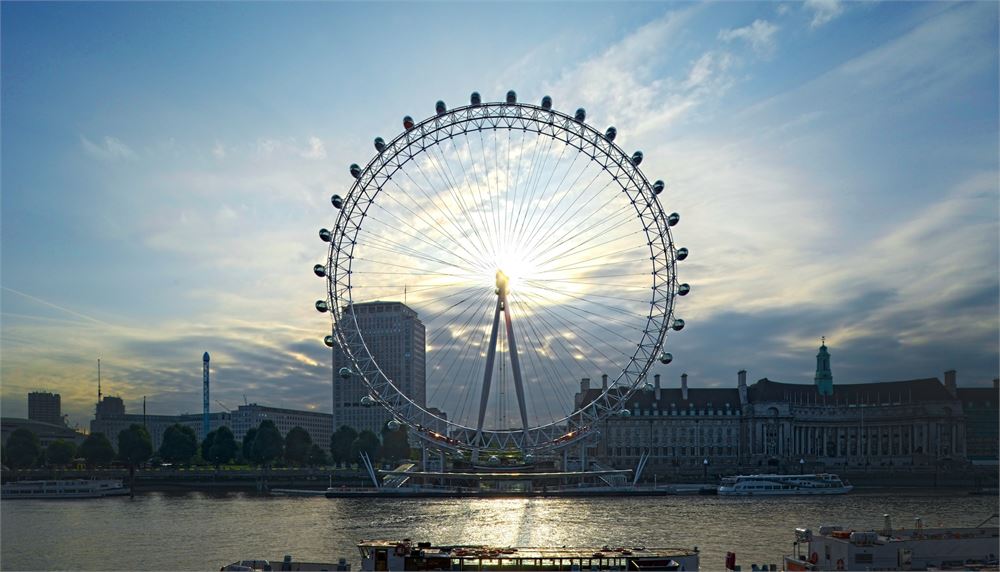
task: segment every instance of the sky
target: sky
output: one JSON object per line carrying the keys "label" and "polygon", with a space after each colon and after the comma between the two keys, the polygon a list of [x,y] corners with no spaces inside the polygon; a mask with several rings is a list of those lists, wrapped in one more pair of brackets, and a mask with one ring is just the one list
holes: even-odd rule
{"label": "sky", "polygon": [[3,3],[0,207],[0,413],[25,417],[27,391],[58,391],[71,423],[87,427],[96,397],[96,359],[101,358],[104,393],[121,395],[135,413],[146,395],[150,414],[201,411],[201,355],[212,354],[214,411],[249,402],[326,411],[331,407],[330,354],[322,342],[330,321],[312,307],[326,290],[310,269],[326,255],[316,231],[336,220],[329,195],[350,189],[349,165],[371,159],[373,136],[396,137],[403,116],[429,117],[439,99],[455,107],[478,90],[486,101],[499,101],[510,88],[529,103],[549,94],[562,112],[586,107],[588,123],[599,129],[615,124],[622,148],[643,150],[646,176],[667,181],[663,208],[682,214],[673,240],[692,251],[677,273],[693,290],[676,308],[688,325],[666,341],[674,363],[653,367],[673,387],[685,371],[692,386],[733,386],[740,368],[756,379],[811,383],[821,335],[830,347],[835,384],[939,377],[956,368],[960,385],[988,385],[998,374],[1000,331],[998,87],[998,5],[994,3],[843,2],[820,0],[797,3],[475,3],[183,3]]}

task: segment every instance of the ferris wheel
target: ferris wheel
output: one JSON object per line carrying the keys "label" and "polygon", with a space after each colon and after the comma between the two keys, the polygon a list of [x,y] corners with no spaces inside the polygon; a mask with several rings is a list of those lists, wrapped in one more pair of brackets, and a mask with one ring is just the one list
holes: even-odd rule
{"label": "ferris wheel", "polygon": [[[318,233],[330,245],[326,262],[313,267],[316,275],[327,279],[327,297],[315,306],[333,317],[333,332],[324,343],[341,348],[350,365],[340,369],[333,383],[358,377],[369,391],[359,405],[386,407],[394,420],[441,447],[459,451],[518,451],[526,455],[576,442],[609,415],[629,415],[623,404],[636,390],[651,388],[645,380],[655,361],[667,364],[674,358],[663,349],[668,331],[681,331],[685,322],[673,314],[676,297],[688,294],[690,286],[677,280],[676,265],[688,256],[687,248],[675,248],[670,232],[681,217],[665,213],[661,203],[664,181],[649,182],[640,170],[643,152],[626,153],[616,143],[615,126],[601,132],[588,125],[582,107],[571,116],[553,109],[548,95],[537,105],[520,103],[512,90],[502,102],[485,102],[474,92],[469,105],[449,109],[439,100],[435,114],[418,123],[406,115],[401,133],[390,141],[374,138],[375,155],[365,166],[350,165],[354,182],[348,192],[330,197],[337,214],[334,227]],[[416,311],[426,330],[424,353],[426,399],[405,394],[370,340],[377,332],[361,327],[355,307],[372,302],[398,301]],[[588,377],[597,391],[577,394]]]}

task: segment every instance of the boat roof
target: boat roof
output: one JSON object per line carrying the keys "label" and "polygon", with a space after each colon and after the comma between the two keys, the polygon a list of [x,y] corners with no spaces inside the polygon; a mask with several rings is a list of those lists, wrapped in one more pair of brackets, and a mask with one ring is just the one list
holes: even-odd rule
{"label": "boat roof", "polygon": [[[422,550],[425,557],[440,557],[478,559],[581,559],[630,557],[651,558],[666,558],[692,556],[699,553],[693,549],[664,547],[624,546],[580,547],[504,547],[484,545],[435,545],[421,547],[414,543],[408,545],[411,550]],[[394,549],[403,542],[396,540],[364,540],[358,543],[358,547]]]}

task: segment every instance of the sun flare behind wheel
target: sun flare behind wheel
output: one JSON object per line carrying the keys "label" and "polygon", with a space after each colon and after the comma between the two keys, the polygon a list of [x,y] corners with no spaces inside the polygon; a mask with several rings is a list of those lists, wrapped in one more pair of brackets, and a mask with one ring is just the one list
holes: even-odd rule
{"label": "sun flare behind wheel", "polygon": [[[376,155],[364,166],[350,165],[355,182],[346,194],[330,198],[338,214],[333,230],[320,230],[321,239],[330,243],[327,260],[313,271],[328,280],[328,297],[315,303],[318,310],[332,314],[335,332],[325,342],[341,348],[352,366],[339,372],[341,378],[359,377],[370,391],[361,405],[380,405],[426,440],[460,451],[540,451],[578,441],[604,417],[619,413],[626,398],[642,384],[655,359],[667,364],[673,357],[662,350],[668,330],[680,330],[685,323],[673,315],[675,297],[687,294],[691,287],[677,282],[676,262],[687,257],[687,250],[674,248],[670,228],[679,222],[679,214],[665,214],[660,202],[664,182],[649,182],[639,169],[643,153],[627,154],[615,144],[615,127],[600,132],[587,125],[582,108],[572,116],[553,110],[548,96],[538,106],[519,102],[511,91],[504,102],[484,103],[476,92],[469,105],[449,110],[439,101],[434,115],[419,123],[404,117],[404,131],[391,141],[375,140]],[[418,312],[426,328],[426,405],[405,396],[379,366],[351,309],[354,304],[373,301],[401,301]],[[580,379],[608,375],[600,396],[587,403],[574,402]],[[432,411],[430,405],[447,412],[447,418]]]}

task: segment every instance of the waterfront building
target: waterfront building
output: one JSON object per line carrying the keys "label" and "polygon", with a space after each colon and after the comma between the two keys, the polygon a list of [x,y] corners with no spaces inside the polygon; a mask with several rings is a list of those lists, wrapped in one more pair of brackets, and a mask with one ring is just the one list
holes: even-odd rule
{"label": "waterfront building", "polygon": [[[90,433],[102,432],[117,449],[117,435],[133,424],[145,426],[150,435],[154,449],[159,449],[166,429],[175,423],[193,428],[200,443],[204,438],[202,422],[203,418],[202,414],[158,415],[134,414],[126,413],[124,402],[120,397],[106,396],[97,404],[95,417],[90,424]],[[231,426],[230,413],[217,412],[209,414],[211,432],[224,425]]]}
{"label": "waterfront building", "polygon": [[61,395],[48,392],[30,392],[28,395],[28,419],[56,425],[65,425],[61,412]]}
{"label": "waterfront building", "polygon": [[43,448],[57,440],[63,440],[80,445],[86,436],[68,427],[62,423],[54,424],[31,419],[3,417],[0,420],[0,442],[5,444],[11,433],[21,428],[26,428],[38,437],[40,444]]}
{"label": "waterfront building", "polygon": [[[826,468],[847,467],[870,469],[917,466],[928,467],[967,462],[972,456],[966,444],[975,445],[978,457],[997,459],[997,390],[957,388],[957,373],[953,370],[944,373],[944,382],[936,378],[883,382],[834,385],[828,350],[824,342],[817,355],[817,372],[813,384],[782,383],[764,378],[748,386],[746,370],[738,372],[736,388],[688,388],[688,376],[683,373],[679,389],[663,388],[658,374],[652,387],[635,392],[624,405],[629,412],[603,421],[598,442],[587,449],[588,456],[621,468],[634,467],[642,454],[649,453],[649,467],[703,467],[706,472],[738,467]],[[606,375],[601,389],[590,387],[589,380],[583,380],[575,401],[576,408],[585,407],[607,387]],[[967,437],[966,423],[971,417],[976,433]]]}
{"label": "waterfront building", "polygon": [[[355,318],[367,346],[381,369],[400,391],[422,407],[426,407],[425,329],[416,312],[403,303],[378,301],[354,304],[344,309],[345,319]],[[352,366],[343,351],[336,346],[333,350],[333,428],[346,425],[358,431],[369,430],[379,435],[382,428],[390,419],[388,412],[382,407],[362,407],[361,400],[370,392],[358,375],[344,379],[338,375],[340,368]]]}
{"label": "waterfront building", "polygon": [[252,403],[247,405],[240,405],[236,411],[232,412],[230,425],[236,440],[242,442],[247,432],[252,428],[257,428],[262,421],[269,420],[273,422],[283,437],[288,431],[297,426],[302,428],[308,432],[313,442],[325,450],[329,450],[330,442],[333,431],[333,419],[331,414],[314,411],[297,410],[265,406]]}
{"label": "waterfront building", "polygon": [[998,401],[1000,401],[1000,380],[994,378],[992,387],[958,388],[958,396],[961,401],[966,425],[966,452],[969,460],[975,464],[997,465],[1000,458],[1000,434],[1000,410],[998,410]]}

